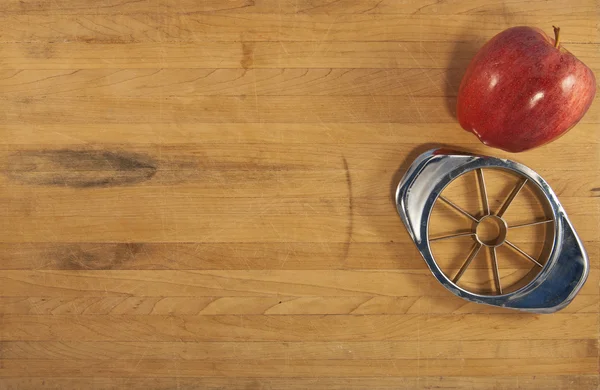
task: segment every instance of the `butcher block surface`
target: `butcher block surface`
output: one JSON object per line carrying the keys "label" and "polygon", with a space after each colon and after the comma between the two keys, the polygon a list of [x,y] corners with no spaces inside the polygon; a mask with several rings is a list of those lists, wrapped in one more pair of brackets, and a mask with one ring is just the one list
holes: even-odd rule
{"label": "butcher block surface", "polygon": [[[468,62],[486,40],[511,25],[532,25],[551,33],[553,24],[561,26],[561,43],[600,75],[599,4],[594,0],[466,1],[396,0],[2,0],[0,10],[0,389],[395,389],[597,389],[599,385],[599,330],[600,104],[597,99],[579,125],[554,143],[516,155],[486,147],[458,125],[454,112],[458,86]],[[553,315],[535,315],[473,304],[452,295],[433,278],[398,217],[393,199],[394,188],[416,155],[437,146],[511,158],[539,172],[555,190],[589,253],[592,268],[587,282],[570,306]],[[516,261],[501,269],[505,282],[525,267]],[[515,239],[523,248],[540,242],[531,231]],[[524,201],[511,206],[514,215],[525,215],[531,208]],[[437,250],[457,256],[447,241]],[[502,187],[500,179],[490,179],[490,187]],[[485,270],[485,257],[472,268]],[[442,221],[440,232],[454,228]],[[501,200],[489,200],[493,210]],[[468,190],[465,198],[478,199]]]}

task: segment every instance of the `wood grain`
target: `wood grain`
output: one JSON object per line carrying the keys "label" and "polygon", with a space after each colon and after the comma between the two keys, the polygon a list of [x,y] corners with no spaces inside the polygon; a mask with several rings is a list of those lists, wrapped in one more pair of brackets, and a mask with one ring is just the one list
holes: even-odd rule
{"label": "wood grain", "polygon": [[502,376],[479,377],[473,376],[451,377],[430,376],[408,377],[378,377],[364,378],[356,377],[318,378],[288,378],[270,377],[258,378],[236,377],[231,378],[221,377],[210,377],[182,378],[174,374],[169,377],[154,378],[134,377],[84,377],[78,376],[58,378],[43,377],[43,379],[26,377],[16,378],[3,378],[3,382],[8,386],[27,389],[39,389],[41,385],[45,388],[58,390],[67,387],[79,388],[84,387],[107,389],[145,389],[149,388],[165,390],[175,388],[196,388],[245,390],[254,388],[265,389],[287,389],[300,390],[308,388],[317,388],[341,390],[371,388],[375,382],[378,389],[408,390],[424,387],[448,390],[464,386],[479,389],[513,388],[517,386],[524,390],[535,390],[551,386],[556,389],[567,390],[574,388],[594,389],[599,383],[594,375]]}
{"label": "wood grain", "polygon": [[[0,69],[33,69],[37,70],[54,69],[68,70],[105,68],[112,69],[136,69],[143,68],[156,70],[168,68],[225,69],[340,68],[412,69],[416,68],[449,69],[451,78],[460,78],[462,73],[477,50],[486,40],[450,42],[380,41],[366,42],[362,41],[344,42],[274,42],[264,41],[250,42],[226,41],[200,43],[186,42],[112,44],[108,43],[59,42],[47,42],[3,43],[0,47]],[[597,43],[569,43],[568,49],[589,66],[596,69],[600,66]]]}
{"label": "wood grain", "polygon": [[[332,41],[397,41],[438,42],[489,38],[498,31],[523,22],[550,27],[555,20],[555,15],[544,16],[530,15],[526,17],[511,17],[501,20],[495,15],[454,15],[450,18],[429,15],[353,14],[338,15],[324,14],[237,14],[229,12],[225,14],[205,13],[160,13],[153,12],[130,15],[35,15],[0,17],[0,32],[3,42],[39,42],[52,41],[97,43],[184,42],[236,41],[297,41],[322,43]],[[597,43],[595,21],[583,15],[562,14],[561,27],[564,31],[566,43]]]}
{"label": "wood grain", "polygon": [[104,377],[83,378],[79,376],[63,378],[4,378],[3,381],[9,386],[28,389],[37,389],[43,386],[48,389],[62,389],[66,387],[89,387],[105,389],[143,389],[152,388],[156,389],[189,388],[228,389],[245,390],[250,388],[271,389],[288,389],[299,390],[309,388],[322,388],[339,390],[371,388],[372,384],[377,383],[377,389],[396,389],[408,390],[421,387],[443,389],[454,389],[458,386],[470,386],[477,389],[487,389],[510,388],[517,386],[525,390],[544,388],[551,386],[556,389],[565,390],[576,388],[594,389],[598,383],[597,379],[592,375],[538,376],[497,376],[479,377],[469,376],[455,377],[421,376],[417,378],[411,377],[375,377],[371,378],[349,377],[325,378],[280,378],[276,377],[254,378],[237,378],[213,377],[183,378],[176,376],[158,378]]}
{"label": "wood grain", "polygon": [[[0,358],[0,389],[335,389],[473,389],[595,389],[599,388],[600,162],[600,107],[596,101],[579,125],[555,143],[516,155],[489,148],[457,124],[454,112],[458,87],[467,64],[486,40],[511,25],[533,25],[551,34],[551,25],[560,25],[563,45],[598,73],[600,66],[597,0],[467,1],[395,0],[142,0],[4,0],[0,9]],[[396,214],[393,193],[398,182],[418,153],[439,145],[517,160],[539,172],[552,186],[587,248],[591,263],[590,276],[581,292],[565,310],[552,315],[533,315],[467,302],[446,291],[432,276]],[[436,242],[433,250],[443,271],[455,275],[473,243],[468,238]],[[526,188],[505,214],[511,226],[545,217],[534,193]],[[475,216],[482,211],[475,178],[463,176],[444,193]],[[531,271],[531,264],[511,251],[498,251],[501,282],[515,285]],[[481,253],[464,275],[460,286],[484,290],[493,286],[487,254]],[[433,237],[470,228],[469,222],[437,204],[429,234]],[[509,233],[511,240],[533,256],[543,256],[544,225]],[[499,209],[515,180],[502,174],[486,176],[491,209]]]}
{"label": "wood grain", "polygon": [[597,358],[562,359],[550,358],[541,358],[532,363],[527,359],[465,359],[460,362],[456,360],[451,361],[432,359],[426,361],[416,360],[369,360],[365,361],[349,360],[298,360],[287,359],[277,360],[239,360],[235,362],[214,360],[210,362],[202,361],[144,360],[122,361],[110,361],[99,364],[95,361],[77,360],[58,361],[54,360],[2,360],[1,377],[6,371],[20,375],[51,376],[72,376],[84,372],[90,377],[114,374],[134,377],[131,372],[150,377],[160,377],[169,375],[173,372],[177,372],[178,377],[230,376],[263,377],[271,375],[276,370],[281,378],[310,377],[335,377],[342,376],[375,377],[391,375],[409,375],[416,370],[428,377],[437,373],[446,376],[463,376],[473,371],[485,376],[498,370],[503,370],[508,374],[516,375],[551,374],[557,370],[563,370],[569,374],[583,374],[592,369],[597,363]]}
{"label": "wood grain", "polygon": [[[85,123],[81,124],[46,123],[33,126],[23,123],[15,123],[10,125],[0,124],[0,129],[8,137],[0,139],[0,145],[19,145],[24,148],[28,145],[44,145],[48,148],[57,149],[64,149],[66,145],[76,147],[96,145],[99,149],[108,144],[114,144],[115,139],[131,147],[140,144],[158,143],[162,145],[196,143],[277,144],[313,144],[332,143],[333,139],[339,146],[347,143],[376,144],[418,143],[423,132],[440,143],[445,144],[457,143],[467,148],[477,148],[481,144],[474,135],[465,131],[449,131],[447,123],[408,124],[404,123],[338,123],[334,122],[310,123],[201,123],[179,122],[175,124],[144,123],[114,124]],[[577,128],[581,131],[569,131],[561,139],[570,144],[596,144],[600,142],[600,133],[596,131],[597,124],[578,123]],[[542,173],[546,179],[553,174],[554,170],[544,170],[544,165],[535,168]],[[527,154],[520,154],[517,159],[526,158]],[[574,180],[582,180],[577,177],[568,177]],[[354,185],[361,186],[361,180]]]}
{"label": "wood grain", "polygon": [[111,0],[94,1],[90,0],[56,0],[51,3],[41,2],[26,2],[18,0],[6,0],[3,12],[9,14],[31,14],[52,12],[60,15],[71,14],[85,15],[92,14],[125,14],[145,12],[166,12],[174,14],[189,14],[203,12],[232,12],[298,14],[370,14],[461,15],[467,14],[478,15],[486,14],[499,15],[562,15],[566,13],[584,15],[589,12],[594,12],[596,3],[591,0],[577,0],[565,5],[561,0],[535,0],[524,3],[506,3],[500,0],[472,3],[456,0],[440,3],[432,1],[422,1],[398,2],[391,0],[284,0],[274,3],[267,0],[231,0],[225,3],[217,0],[204,0],[200,2],[192,0],[182,0],[175,3],[169,0],[156,0],[151,9],[146,2]]}
{"label": "wood grain", "polygon": [[6,360],[19,359],[25,360],[70,359],[132,360],[139,359],[169,359],[177,357],[183,360],[206,360],[217,359],[221,360],[254,359],[305,359],[318,358],[326,360],[345,360],[368,359],[378,360],[395,359],[470,359],[506,359],[525,358],[538,359],[551,355],[557,358],[589,358],[598,356],[597,344],[595,340],[518,340],[498,341],[495,346],[486,341],[446,341],[433,343],[427,340],[417,341],[297,342],[188,342],[47,342],[6,341],[2,345],[2,358]]}
{"label": "wood grain", "polygon": [[[277,96],[284,94],[290,96],[322,95],[327,96],[365,95],[404,96],[436,96],[443,92],[455,96],[459,80],[455,80],[455,85],[446,85],[446,69],[422,69],[416,68],[403,70],[395,69],[294,69],[171,69],[155,70],[142,68],[118,70],[106,69],[85,69],[74,72],[61,70],[10,70],[2,71],[0,96],[4,98],[27,98],[52,96],[71,97],[92,96],[96,94],[118,98],[132,97],[199,96],[237,96],[244,95]],[[426,77],[432,82],[424,86],[418,77]]]}
{"label": "wood grain", "polygon": [[[344,270],[334,271],[278,271],[274,270],[262,271],[239,271],[235,270],[221,271],[174,271],[168,270],[156,271],[152,270],[90,271],[11,271],[3,271],[1,293],[6,296],[24,296],[33,285],[38,294],[49,296],[71,296],[80,294],[126,296],[136,293],[142,296],[193,296],[199,297],[220,294],[227,296],[260,296],[264,295],[321,296],[383,295],[388,296],[437,296],[446,294],[444,289],[436,285],[425,270],[391,271],[348,271]],[[590,275],[590,286],[583,287],[581,294],[598,294],[594,285],[598,283],[600,271],[594,269]],[[510,269],[504,269],[504,273],[511,273]]]}
{"label": "wood grain", "polygon": [[[98,315],[238,315],[246,314],[255,315],[315,315],[338,314],[360,315],[387,314],[507,313],[503,309],[478,305],[447,296],[402,296],[398,297],[382,296],[318,296],[314,297],[268,296],[185,297],[177,296],[109,296],[109,294],[99,294],[95,296],[73,296],[63,295],[56,297],[26,297],[18,296],[4,297],[0,301],[3,305],[0,309],[0,314],[55,315],[79,315],[83,314]],[[563,311],[570,313],[595,313],[597,296],[582,293]]]}
{"label": "wood grain", "polygon": [[57,315],[53,316],[3,315],[3,336],[6,341],[45,341],[56,339],[63,341],[219,341],[364,341],[413,340],[421,334],[426,334],[437,341],[476,340],[480,341],[513,340],[526,340],[538,337],[542,330],[546,340],[567,339],[593,339],[598,337],[598,320],[596,314],[560,314],[542,317],[510,314],[440,314],[370,315],[366,316],[348,315],[294,315],[278,316],[256,315],[173,316],[143,316],[85,315],[81,316]]}

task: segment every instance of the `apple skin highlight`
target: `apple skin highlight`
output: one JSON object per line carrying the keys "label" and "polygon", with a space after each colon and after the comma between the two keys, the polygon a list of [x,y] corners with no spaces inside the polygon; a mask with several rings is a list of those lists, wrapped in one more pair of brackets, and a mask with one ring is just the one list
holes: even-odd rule
{"label": "apple skin highlight", "polygon": [[590,68],[561,46],[539,29],[522,26],[508,29],[495,36],[482,47],[470,63],[460,85],[457,100],[457,119],[464,129],[473,133],[486,145],[512,152],[521,152],[546,144],[564,134],[584,116],[592,103],[596,92],[596,79]]}

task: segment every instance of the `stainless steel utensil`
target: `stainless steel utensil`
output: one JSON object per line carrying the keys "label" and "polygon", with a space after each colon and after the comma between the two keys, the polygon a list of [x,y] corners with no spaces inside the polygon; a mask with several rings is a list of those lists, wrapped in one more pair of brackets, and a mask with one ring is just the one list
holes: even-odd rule
{"label": "stainless steel utensil", "polygon": [[[434,276],[449,290],[456,295],[473,302],[537,313],[550,313],[561,309],[569,304],[582,287],[589,273],[589,259],[582,244],[557,197],[545,180],[530,168],[510,160],[439,149],[435,149],[424,153],[415,160],[399,184],[396,193],[397,210],[410,235]],[[496,248],[505,244],[540,270],[533,280],[517,290],[508,293],[504,292],[499,275]],[[551,218],[511,227],[503,217],[512,202],[526,184],[535,187],[546,201]],[[524,251],[506,238],[507,230],[545,223],[553,229],[548,258],[544,264]],[[470,171],[476,171],[480,189],[483,213],[480,217],[472,215],[441,194],[444,189],[456,178]],[[454,277],[445,274],[436,262],[430,244],[435,241],[451,239],[468,235],[475,240],[470,253]],[[490,251],[491,265],[494,278],[494,293],[489,295],[473,292],[459,286],[458,282],[473,260],[482,249]],[[474,228],[469,232],[464,232],[437,237],[429,237],[430,218],[434,205],[439,200],[472,221]],[[517,175],[520,181],[496,213],[491,213],[485,184],[484,171],[489,168],[502,169]],[[495,224],[499,232],[494,238],[484,237],[478,231],[481,224]]]}

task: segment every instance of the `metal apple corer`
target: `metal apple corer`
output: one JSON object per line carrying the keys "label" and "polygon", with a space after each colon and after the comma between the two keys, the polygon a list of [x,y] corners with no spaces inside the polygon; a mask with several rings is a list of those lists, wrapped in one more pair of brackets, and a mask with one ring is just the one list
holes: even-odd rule
{"label": "metal apple corer", "polygon": [[[581,289],[589,273],[589,258],[563,207],[554,192],[542,177],[526,166],[510,160],[439,149],[434,149],[421,154],[412,164],[398,185],[396,196],[397,210],[411,237],[433,274],[442,285],[456,295],[473,302],[536,313],[549,313],[557,311],[567,306]],[[522,223],[515,224],[506,218],[507,212],[524,188],[535,197],[544,211],[544,217]],[[477,213],[470,212],[458,204],[457,199],[444,195],[449,186],[458,179],[466,177],[474,182],[472,194],[479,209]],[[516,178],[507,188],[508,192],[494,206],[489,202],[486,178],[493,171]],[[450,213],[465,227],[459,230],[432,234],[432,213],[439,207],[444,208],[443,213]],[[543,228],[546,232],[542,248],[535,256],[522,248],[523,230]],[[457,252],[465,251],[444,264],[436,260],[436,246],[460,241]],[[484,262],[478,261],[478,269],[473,272],[490,275],[485,284],[489,287],[483,288],[481,282],[465,281],[465,274],[483,254],[486,258]],[[512,274],[499,267],[504,262],[510,262],[512,268],[524,269],[522,278],[508,286],[504,281],[511,280]],[[450,252],[446,247],[442,247],[442,253]],[[524,213],[516,208],[515,212]]]}

